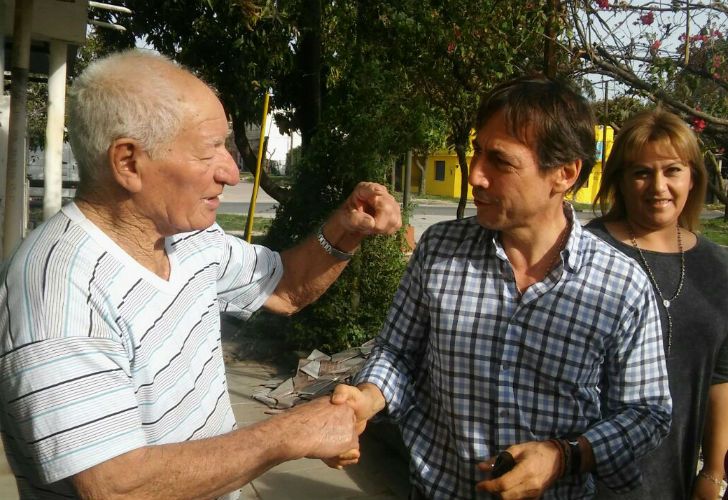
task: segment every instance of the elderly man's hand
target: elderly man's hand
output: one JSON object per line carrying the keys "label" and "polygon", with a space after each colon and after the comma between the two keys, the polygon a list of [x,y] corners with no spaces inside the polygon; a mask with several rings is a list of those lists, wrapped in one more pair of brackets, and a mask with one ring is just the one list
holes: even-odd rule
{"label": "elderly man's hand", "polygon": [[350,453],[354,450],[358,451],[359,447],[355,413],[352,409],[344,405],[332,404],[329,399],[322,397],[305,404],[299,405],[279,416],[286,421],[281,427],[292,434],[284,440],[295,449],[294,456],[313,458],[322,458],[335,457],[345,453]]}
{"label": "elderly man's hand", "polygon": [[[556,444],[548,441],[535,441],[511,446],[506,450],[514,457],[516,464],[514,468],[497,479],[487,479],[476,484],[476,489],[492,493],[499,494],[502,499],[537,499],[559,478],[561,456]],[[492,458],[478,465],[481,471],[489,474],[496,457]]]}
{"label": "elderly man's hand", "polygon": [[[331,397],[331,403],[339,405],[346,405],[354,410],[356,418],[356,429],[358,434],[361,434],[365,429],[367,421],[380,411],[384,406],[384,399],[381,393],[377,387],[371,384],[362,384],[358,387],[342,384],[336,386],[334,392]],[[338,456],[322,460],[330,467],[340,469],[344,466],[357,463],[360,456],[359,450],[350,450]]]}
{"label": "elderly man's hand", "polygon": [[390,235],[396,232],[401,226],[401,212],[399,204],[383,185],[371,182],[360,182],[344,203],[333,216],[331,222],[338,223],[343,230],[350,233],[358,233],[362,235],[368,235],[381,234]]}

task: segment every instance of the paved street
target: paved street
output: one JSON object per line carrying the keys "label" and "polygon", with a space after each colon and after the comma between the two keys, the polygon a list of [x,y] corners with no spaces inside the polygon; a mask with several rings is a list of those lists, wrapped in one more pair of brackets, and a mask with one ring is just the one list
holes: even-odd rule
{"label": "paved street", "polygon": [[[423,232],[432,224],[456,218],[457,202],[444,200],[420,199],[415,198],[413,202],[415,206],[409,222],[415,229],[415,241],[417,241]],[[229,186],[225,188],[220,208],[221,213],[244,214],[247,216],[253,187],[252,182],[241,182],[235,186]],[[262,190],[258,193],[255,217],[274,217],[277,202]],[[590,220],[593,216],[590,212],[580,212],[576,214],[582,222]],[[465,215],[467,217],[475,215],[476,210],[471,201],[466,208]]]}

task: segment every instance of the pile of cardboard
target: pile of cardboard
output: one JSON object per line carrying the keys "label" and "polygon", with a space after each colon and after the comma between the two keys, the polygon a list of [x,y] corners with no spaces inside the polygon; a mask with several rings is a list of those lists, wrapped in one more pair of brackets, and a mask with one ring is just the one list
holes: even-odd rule
{"label": "pile of cardboard", "polygon": [[291,407],[302,401],[310,400],[323,395],[330,394],[338,383],[349,383],[356,373],[360,370],[374,345],[374,340],[370,340],[361,346],[348,349],[330,356],[318,350],[314,350],[305,358],[300,360],[294,377],[283,380],[273,380],[263,386],[263,388],[253,393],[253,398],[265,404],[273,410],[283,410]]}

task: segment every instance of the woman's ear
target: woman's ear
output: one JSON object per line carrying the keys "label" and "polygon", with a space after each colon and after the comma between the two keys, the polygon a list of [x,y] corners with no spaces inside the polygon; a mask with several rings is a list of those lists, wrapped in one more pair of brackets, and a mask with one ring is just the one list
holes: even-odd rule
{"label": "woman's ear", "polygon": [[139,174],[139,169],[142,163],[150,158],[136,140],[129,138],[122,137],[114,140],[108,150],[108,156],[112,177],[120,187],[131,193],[137,193],[141,188],[141,178]]}

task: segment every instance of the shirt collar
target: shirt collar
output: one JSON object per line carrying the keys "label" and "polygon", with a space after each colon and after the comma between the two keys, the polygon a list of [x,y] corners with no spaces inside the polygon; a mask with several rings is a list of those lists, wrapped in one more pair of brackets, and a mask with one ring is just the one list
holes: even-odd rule
{"label": "shirt collar", "polygon": [[[584,228],[576,216],[575,210],[571,204],[565,201],[563,204],[564,215],[571,221],[571,230],[562,253],[565,271],[574,272],[578,270],[581,264],[581,258],[579,250]],[[508,261],[508,258],[500,241],[500,231],[492,231],[492,243],[496,251],[496,256],[503,261]]]}
{"label": "shirt collar", "polygon": [[569,202],[564,202],[564,214],[571,222],[571,230],[564,249],[562,253],[565,271],[575,272],[579,268],[581,259],[579,249],[584,229],[577,217],[573,207]]}

